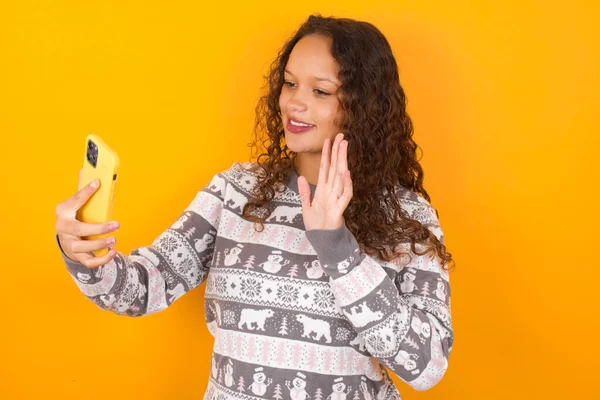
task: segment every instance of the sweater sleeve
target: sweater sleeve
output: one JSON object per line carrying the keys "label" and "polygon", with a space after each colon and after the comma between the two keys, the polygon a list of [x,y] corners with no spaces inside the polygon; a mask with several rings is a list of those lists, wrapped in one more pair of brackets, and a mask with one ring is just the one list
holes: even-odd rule
{"label": "sweater sleeve", "polygon": [[[364,339],[366,348],[372,356],[395,373],[401,379],[416,390],[424,391],[438,383],[446,372],[453,341],[453,335],[450,310],[450,289],[448,272],[443,270],[438,257],[418,256],[411,252],[409,244],[405,244],[403,250],[409,257],[400,257],[390,263],[379,262],[361,251],[355,238],[343,223],[340,228],[333,230],[308,230],[306,235],[316,252],[324,271],[329,275],[332,292],[344,314],[360,336]],[[429,205],[427,226],[443,243],[443,235],[434,209]],[[417,244],[420,253],[422,248]]]}
{"label": "sweater sleeve", "polygon": [[196,196],[175,222],[155,239],[150,246],[144,246],[133,249],[129,255],[118,252],[112,260],[104,265],[91,269],[79,262],[71,259],[64,253],[56,236],[57,243],[68,271],[82,293],[100,308],[117,314],[135,317],[154,313],[164,310],[184,294],[198,286],[206,279],[221,215],[226,187],[226,180],[218,173]]}

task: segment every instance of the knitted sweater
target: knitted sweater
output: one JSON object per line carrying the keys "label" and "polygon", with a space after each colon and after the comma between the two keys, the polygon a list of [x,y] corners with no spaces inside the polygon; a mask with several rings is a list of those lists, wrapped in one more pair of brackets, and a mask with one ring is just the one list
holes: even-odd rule
{"label": "knitted sweater", "polygon": [[[237,163],[215,175],[209,184],[202,188],[176,221],[149,245],[137,248],[128,255],[119,252],[108,264],[92,269],[70,259],[61,251],[67,268],[81,292],[102,309],[129,316],[142,316],[162,311],[183,295],[206,281],[204,309],[208,328],[214,339],[212,366],[204,399],[381,400],[401,398],[386,369],[417,390],[426,390],[440,381],[447,368],[453,341],[451,322],[449,275],[441,266],[437,257],[411,255],[386,262],[364,254],[346,224],[335,230],[305,230],[297,182],[298,174],[292,169],[289,181],[274,197],[263,231],[255,232],[253,223],[242,218],[242,210],[256,181],[256,174],[249,170],[253,163]],[[444,241],[434,208],[420,196],[398,185],[397,192],[403,209]]]}

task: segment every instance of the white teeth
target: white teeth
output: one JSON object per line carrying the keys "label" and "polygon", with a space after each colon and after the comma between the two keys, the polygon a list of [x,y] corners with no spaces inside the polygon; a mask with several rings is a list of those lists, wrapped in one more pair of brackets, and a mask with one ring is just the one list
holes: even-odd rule
{"label": "white teeth", "polygon": [[290,120],[291,124],[295,126],[299,126],[306,127],[312,126],[313,125],[307,124],[296,122],[294,120]]}

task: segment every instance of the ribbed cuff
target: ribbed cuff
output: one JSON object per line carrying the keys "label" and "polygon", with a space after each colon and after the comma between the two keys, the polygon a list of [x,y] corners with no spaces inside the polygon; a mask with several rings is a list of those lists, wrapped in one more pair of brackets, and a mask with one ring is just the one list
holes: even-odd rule
{"label": "ribbed cuff", "polygon": [[56,233],[55,238],[62,257],[65,263],[70,274],[76,277],[78,272],[83,273],[90,274],[90,269],[78,261],[72,259],[67,256],[61,246],[58,236]]}
{"label": "ribbed cuff", "polygon": [[339,228],[332,230],[318,229],[305,231],[306,236],[309,241],[315,250],[319,259],[321,266],[326,273],[335,279],[345,274],[361,262],[364,257],[361,253],[357,242],[354,236],[344,223]]}

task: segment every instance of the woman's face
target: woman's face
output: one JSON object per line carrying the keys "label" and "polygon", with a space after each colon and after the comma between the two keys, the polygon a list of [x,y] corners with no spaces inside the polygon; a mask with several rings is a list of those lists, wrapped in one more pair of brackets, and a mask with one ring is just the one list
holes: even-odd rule
{"label": "woman's face", "polygon": [[284,80],[279,102],[285,134],[286,144],[290,150],[299,153],[321,153],[325,138],[330,138],[332,143],[339,130],[334,121],[339,111],[339,102],[336,93],[342,83],[338,79],[338,66],[330,52],[330,40],[320,35],[307,35],[296,44],[291,53],[285,69]]}

